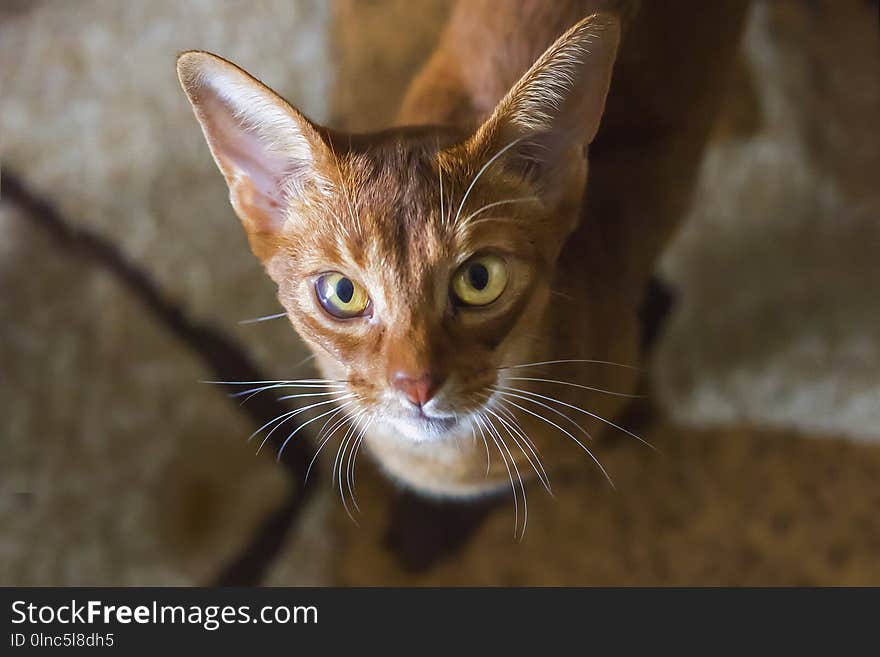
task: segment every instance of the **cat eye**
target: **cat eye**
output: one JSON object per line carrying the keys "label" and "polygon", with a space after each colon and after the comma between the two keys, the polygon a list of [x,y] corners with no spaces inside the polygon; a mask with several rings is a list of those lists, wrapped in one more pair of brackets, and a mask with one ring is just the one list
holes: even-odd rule
{"label": "cat eye", "polygon": [[503,292],[508,281],[508,273],[505,261],[498,256],[487,254],[472,258],[463,264],[455,274],[452,281],[452,291],[456,298],[463,304],[469,306],[485,306],[495,301]]}
{"label": "cat eye", "polygon": [[338,319],[348,319],[365,315],[369,309],[370,299],[365,289],[359,284],[338,272],[329,272],[319,276],[315,283],[316,294],[319,302],[326,312]]}

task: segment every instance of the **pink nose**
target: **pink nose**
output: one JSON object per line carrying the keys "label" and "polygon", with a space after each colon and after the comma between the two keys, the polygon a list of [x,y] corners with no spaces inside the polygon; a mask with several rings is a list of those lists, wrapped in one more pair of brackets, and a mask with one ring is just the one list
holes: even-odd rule
{"label": "pink nose", "polygon": [[439,382],[432,374],[426,373],[418,377],[414,377],[407,373],[402,371],[397,371],[392,377],[392,382],[395,388],[403,393],[411,403],[418,406],[422,406],[428,402],[434,395],[439,387]]}

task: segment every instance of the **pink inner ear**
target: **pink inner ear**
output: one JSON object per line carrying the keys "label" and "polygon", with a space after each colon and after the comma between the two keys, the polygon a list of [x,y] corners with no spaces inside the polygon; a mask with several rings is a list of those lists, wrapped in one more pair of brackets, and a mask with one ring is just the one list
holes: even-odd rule
{"label": "pink inner ear", "polygon": [[255,129],[247,127],[235,117],[231,108],[216,97],[209,97],[200,102],[199,113],[209,128],[206,135],[216,159],[229,184],[232,202],[241,218],[257,231],[266,232],[280,231],[285,220],[285,207],[284,184],[288,177],[295,174],[295,162],[292,157],[276,152]]}

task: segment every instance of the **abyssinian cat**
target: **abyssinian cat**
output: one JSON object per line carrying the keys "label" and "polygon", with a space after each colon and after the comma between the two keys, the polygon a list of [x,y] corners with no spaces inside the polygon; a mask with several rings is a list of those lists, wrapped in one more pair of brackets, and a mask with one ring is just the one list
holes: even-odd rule
{"label": "abyssinian cat", "polygon": [[436,51],[407,94],[396,127],[373,134],[344,134],[314,123],[259,81],[220,57],[196,50],[181,54],[177,71],[215,160],[229,186],[232,206],[243,223],[252,249],[275,284],[290,321],[314,353],[324,379],[278,382],[320,399],[307,405],[320,411],[322,443],[335,437],[339,442],[334,470],[350,467],[362,443],[390,476],[426,494],[465,497],[509,487],[525,501],[525,480],[535,477],[549,489],[551,465],[587,455],[605,473],[588,440],[603,427],[622,429],[610,419],[634,384],[637,335],[629,289],[624,290],[609,272],[607,245],[581,221],[590,145],[600,124],[620,38],[620,20],[612,13],[584,14],[585,2],[462,3],[455,9]]}

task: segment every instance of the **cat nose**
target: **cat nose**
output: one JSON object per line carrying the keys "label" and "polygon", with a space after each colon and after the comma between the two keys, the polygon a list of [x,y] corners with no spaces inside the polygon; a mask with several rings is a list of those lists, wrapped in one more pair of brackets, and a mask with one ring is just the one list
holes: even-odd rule
{"label": "cat nose", "polygon": [[403,393],[411,403],[420,407],[427,403],[435,394],[441,383],[437,377],[430,373],[424,373],[418,376],[414,376],[410,373],[403,371],[397,371],[392,376],[392,383],[395,388]]}

